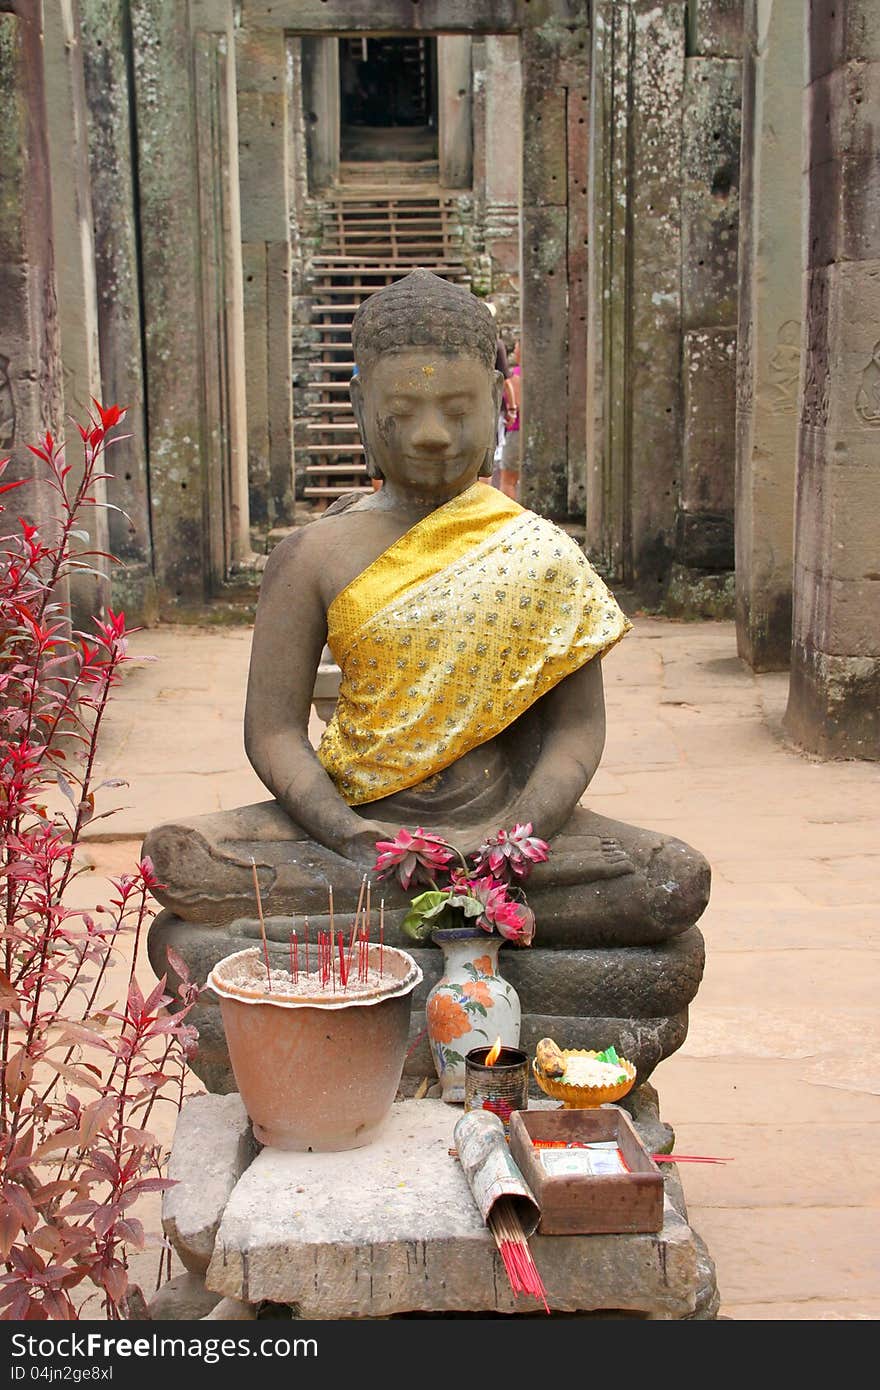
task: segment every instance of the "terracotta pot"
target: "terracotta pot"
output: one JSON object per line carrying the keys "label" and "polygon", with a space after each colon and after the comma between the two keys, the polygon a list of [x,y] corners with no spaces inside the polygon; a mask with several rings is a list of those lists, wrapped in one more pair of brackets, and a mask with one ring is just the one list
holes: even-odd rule
{"label": "terracotta pot", "polygon": [[[382,956],[383,982],[372,994],[350,999],[340,993],[304,1000],[291,996],[274,998],[262,989],[232,984],[231,976],[246,958],[261,957],[260,947],[232,954],[215,965],[206,983],[218,996],[233,1072],[256,1136],[263,1144],[286,1150],[327,1152],[354,1149],[371,1143],[391,1109],[401,1077],[408,1037],[413,992],[423,974],[409,953],[385,945]],[[379,946],[370,946],[370,966],[379,967]]]}

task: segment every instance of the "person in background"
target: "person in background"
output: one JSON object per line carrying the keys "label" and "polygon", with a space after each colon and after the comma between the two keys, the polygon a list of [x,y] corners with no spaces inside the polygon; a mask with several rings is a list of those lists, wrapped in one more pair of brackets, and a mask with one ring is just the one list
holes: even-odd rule
{"label": "person in background", "polygon": [[518,500],[521,465],[522,436],[521,431],[521,393],[522,389],[520,355],[520,341],[516,340],[511,356],[510,374],[508,381],[513,403],[505,406],[505,435],[497,485],[504,495],[514,500]]}
{"label": "person in background", "polygon": [[[504,380],[502,403],[498,421],[496,447],[493,462],[493,469],[490,481],[491,485],[500,489],[500,477],[506,432],[506,423],[515,407],[510,367],[505,344],[499,335],[496,340],[496,349],[495,370],[501,372]],[[486,306],[494,319],[497,319],[497,306],[490,301],[486,301]]]}

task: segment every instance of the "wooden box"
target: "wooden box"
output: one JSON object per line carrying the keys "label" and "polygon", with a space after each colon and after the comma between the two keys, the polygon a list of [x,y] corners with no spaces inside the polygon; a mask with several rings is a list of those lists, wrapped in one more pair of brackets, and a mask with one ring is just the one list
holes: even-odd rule
{"label": "wooden box", "polygon": [[[627,1113],[617,1106],[593,1109],[526,1110],[513,1112],[510,1119],[510,1151],[542,1210],[538,1234],[592,1234],[658,1232],[663,1226],[664,1187],[662,1175],[642,1143]],[[600,1176],[585,1174],[550,1175],[541,1161],[541,1150],[533,1148],[532,1140],[579,1142],[615,1141],[630,1171]]]}

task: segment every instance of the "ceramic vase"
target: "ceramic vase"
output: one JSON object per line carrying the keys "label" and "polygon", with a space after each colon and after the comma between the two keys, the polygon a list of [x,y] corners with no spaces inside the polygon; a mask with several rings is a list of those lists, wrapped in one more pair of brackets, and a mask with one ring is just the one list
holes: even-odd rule
{"label": "ceramic vase", "polygon": [[442,976],[429,992],[426,1003],[427,1030],[436,1071],[442,1087],[442,1099],[450,1103],[463,1103],[465,1099],[465,1058],[470,1049],[492,1044],[499,1035],[503,1046],[518,1047],[521,1019],[520,1000],[512,985],[498,973],[498,954],[502,939],[473,927],[436,930],[431,939],[442,949],[444,960]]}

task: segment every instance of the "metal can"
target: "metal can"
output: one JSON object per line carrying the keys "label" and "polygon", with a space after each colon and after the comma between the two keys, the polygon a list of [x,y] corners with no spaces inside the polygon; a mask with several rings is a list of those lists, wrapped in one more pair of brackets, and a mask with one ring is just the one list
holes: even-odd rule
{"label": "metal can", "polygon": [[527,1052],[517,1048],[502,1047],[494,1064],[490,1066],[485,1063],[492,1048],[484,1046],[469,1050],[465,1059],[465,1112],[484,1110],[494,1113],[501,1120],[507,1137],[510,1115],[515,1110],[526,1110],[528,1106],[529,1073]]}

